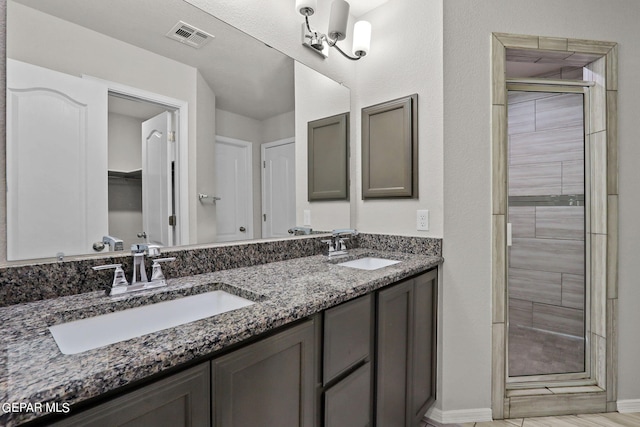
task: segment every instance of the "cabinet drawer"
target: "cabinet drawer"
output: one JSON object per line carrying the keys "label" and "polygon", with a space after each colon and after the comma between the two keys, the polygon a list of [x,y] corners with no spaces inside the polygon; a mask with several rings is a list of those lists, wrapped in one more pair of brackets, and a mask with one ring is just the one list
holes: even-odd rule
{"label": "cabinet drawer", "polygon": [[324,346],[323,369],[323,385],[325,385],[363,360],[368,359],[372,341],[372,295],[367,295],[325,311],[324,318]]}
{"label": "cabinet drawer", "polygon": [[371,425],[371,364],[368,362],[325,392],[325,406],[324,411],[325,427],[365,427]]}

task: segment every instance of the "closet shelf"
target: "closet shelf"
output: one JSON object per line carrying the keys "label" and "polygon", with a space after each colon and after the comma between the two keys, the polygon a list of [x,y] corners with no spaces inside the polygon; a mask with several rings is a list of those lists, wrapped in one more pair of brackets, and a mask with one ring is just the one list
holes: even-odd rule
{"label": "closet shelf", "polygon": [[141,179],[142,177],[142,169],[137,169],[129,171],[114,170],[110,169],[108,171],[108,177],[113,178],[122,178],[137,179]]}

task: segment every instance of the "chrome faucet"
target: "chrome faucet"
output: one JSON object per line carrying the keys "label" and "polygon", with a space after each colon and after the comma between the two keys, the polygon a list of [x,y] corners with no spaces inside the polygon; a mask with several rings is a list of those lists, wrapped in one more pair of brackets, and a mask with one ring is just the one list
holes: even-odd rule
{"label": "chrome faucet", "polygon": [[334,257],[347,255],[347,250],[346,246],[345,241],[354,236],[358,235],[357,230],[353,229],[336,229],[332,231],[332,236],[330,240],[322,240],[322,242],[328,244],[328,255],[330,258]]}
{"label": "chrome faucet", "polygon": [[127,282],[125,274],[121,267],[121,264],[113,264],[93,267],[94,270],[100,270],[112,268],[115,269],[114,278],[111,289],[109,293],[110,296],[131,292],[165,286],[166,284],[165,278],[161,268],[161,263],[165,262],[174,261],[176,257],[162,258],[156,258],[153,263],[151,280],[148,280],[146,272],[144,256],[147,255],[150,257],[156,257],[160,255],[160,249],[158,245],[140,244],[135,244],[131,246],[133,258],[133,275],[131,285]]}
{"label": "chrome faucet", "polygon": [[129,284],[127,280],[124,272],[122,269],[122,264],[111,264],[107,265],[96,266],[92,267],[94,271],[109,269],[114,269],[114,276],[111,289],[109,293],[110,296],[121,294],[126,292]]}
{"label": "chrome faucet", "polygon": [[158,246],[146,244],[134,244],[131,246],[131,250],[133,257],[133,275],[131,285],[135,285],[139,282],[145,283],[148,282],[146,271],[144,258],[146,254],[151,257],[159,256],[160,252]]}
{"label": "chrome faucet", "polygon": [[312,233],[312,228],[308,227],[307,227],[296,226],[289,229],[288,228],[288,233],[296,236],[301,235],[308,235]]}

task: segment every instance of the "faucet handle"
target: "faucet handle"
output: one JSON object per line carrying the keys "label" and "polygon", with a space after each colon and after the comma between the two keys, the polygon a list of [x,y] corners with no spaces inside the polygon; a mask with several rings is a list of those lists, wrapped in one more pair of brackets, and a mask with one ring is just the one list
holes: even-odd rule
{"label": "faucet handle", "polygon": [[148,244],[145,243],[141,244],[131,244],[131,251],[134,255],[137,254],[145,254],[150,257],[155,257],[160,255],[160,246],[155,244]]}
{"label": "faucet handle", "polygon": [[142,243],[137,244],[132,244],[131,249],[132,253],[145,253],[150,256],[156,256],[160,254],[160,246],[156,244]]}
{"label": "faucet handle", "polygon": [[321,240],[321,243],[324,243],[328,245],[328,248],[329,252],[333,252],[335,250],[334,246],[334,242],[333,239],[329,239],[325,240]]}
{"label": "faucet handle", "polygon": [[158,245],[152,244],[148,244],[146,250],[147,256],[152,257],[156,257],[160,255],[160,246]]}
{"label": "faucet handle", "polygon": [[112,284],[111,295],[124,292],[129,284],[127,280],[124,272],[122,268],[122,264],[109,264],[107,265],[95,266],[91,268],[96,271],[108,269],[114,269],[114,276]]}
{"label": "faucet handle", "polygon": [[162,258],[154,259],[154,264],[157,264],[165,262],[170,262],[175,261],[176,258],[174,257],[168,257],[166,258]]}
{"label": "faucet handle", "polygon": [[160,263],[167,262],[175,261],[176,257],[170,257],[164,258],[154,259],[152,267],[152,271],[151,282],[164,281],[165,277],[162,271]]}
{"label": "faucet handle", "polygon": [[336,246],[339,246],[339,250],[343,251],[347,250],[346,249],[345,241],[350,239],[348,238],[342,237],[338,237],[338,239],[336,243]]}
{"label": "faucet handle", "polygon": [[147,245],[145,244],[132,244],[131,247],[131,253],[134,254],[144,253],[144,252],[146,249]]}

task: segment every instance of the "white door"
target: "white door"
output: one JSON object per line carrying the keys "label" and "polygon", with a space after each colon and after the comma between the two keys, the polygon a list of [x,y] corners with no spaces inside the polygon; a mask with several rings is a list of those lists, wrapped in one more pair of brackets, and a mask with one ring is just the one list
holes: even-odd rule
{"label": "white door", "polygon": [[263,188],[263,237],[267,238],[274,237],[283,237],[290,236],[288,230],[296,225],[295,204],[295,144],[293,138],[262,144]]}
{"label": "white door", "polygon": [[163,246],[173,246],[173,226],[170,222],[170,218],[173,214],[172,202],[173,196],[171,165],[173,158],[173,144],[170,137],[172,128],[172,115],[168,112],[164,112],[142,123],[142,189],[143,227],[149,242]]}
{"label": "white door", "polygon": [[252,142],[217,136],[216,140],[215,161],[216,185],[217,191],[215,196],[220,198],[215,202],[216,216],[216,242],[223,242],[253,239],[253,215],[252,166]]}
{"label": "white door", "polygon": [[108,233],[107,164],[107,88],[101,84],[7,58],[7,260],[15,260],[56,256],[60,252],[66,255],[76,255],[94,252],[92,245]]}

